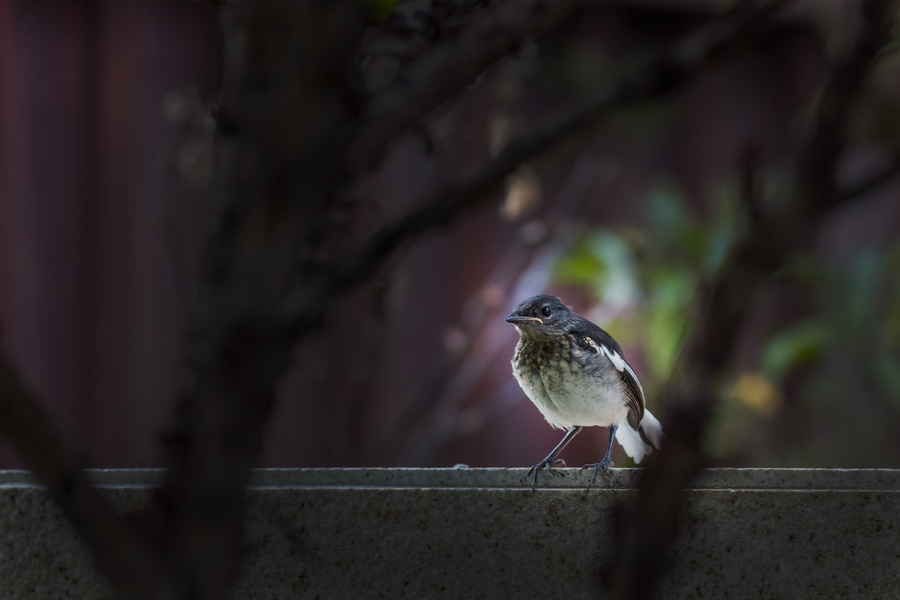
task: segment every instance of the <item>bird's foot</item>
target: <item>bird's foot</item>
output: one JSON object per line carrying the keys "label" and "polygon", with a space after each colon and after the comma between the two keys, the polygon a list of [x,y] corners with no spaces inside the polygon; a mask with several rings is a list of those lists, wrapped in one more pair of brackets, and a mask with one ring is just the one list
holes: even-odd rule
{"label": "bird's foot", "polygon": [[537,464],[531,467],[521,481],[524,486],[528,478],[533,475],[531,487],[534,491],[536,488],[536,483],[539,471],[543,469],[547,469],[548,473],[552,476],[556,474],[553,468],[560,466],[565,467],[566,465],[565,461],[561,459],[552,460],[548,457]]}
{"label": "bird's foot", "polygon": [[607,476],[611,478],[609,467],[615,465],[608,454],[600,463],[589,464],[582,466],[582,471],[592,468],[594,469],[592,477],[586,489],[589,490],[596,481],[598,474],[601,469],[605,471]]}

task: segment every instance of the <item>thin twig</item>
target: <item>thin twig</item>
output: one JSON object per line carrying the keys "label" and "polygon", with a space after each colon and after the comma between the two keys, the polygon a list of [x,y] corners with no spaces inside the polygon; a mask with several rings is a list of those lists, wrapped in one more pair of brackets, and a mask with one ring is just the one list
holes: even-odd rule
{"label": "thin twig", "polygon": [[843,189],[839,190],[834,204],[842,204],[854,199],[862,198],[895,179],[900,173],[900,161],[896,158],[891,162],[865,180]]}

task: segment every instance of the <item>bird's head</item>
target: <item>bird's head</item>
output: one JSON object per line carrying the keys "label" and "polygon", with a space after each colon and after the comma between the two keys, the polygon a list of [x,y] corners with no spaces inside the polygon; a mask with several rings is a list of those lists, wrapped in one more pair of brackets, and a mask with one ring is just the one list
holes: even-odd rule
{"label": "bird's head", "polygon": [[572,320],[574,313],[558,298],[552,295],[542,294],[527,299],[520,303],[505,320],[515,325],[518,332],[524,337],[538,337],[558,335],[564,332],[566,325]]}

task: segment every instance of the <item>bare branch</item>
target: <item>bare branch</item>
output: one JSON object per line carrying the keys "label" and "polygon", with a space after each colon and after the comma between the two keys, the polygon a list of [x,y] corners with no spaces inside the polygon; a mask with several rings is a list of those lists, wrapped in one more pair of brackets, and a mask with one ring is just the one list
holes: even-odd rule
{"label": "bare branch", "polygon": [[677,516],[681,501],[681,490],[688,485],[704,461],[700,444],[715,405],[717,385],[732,356],[743,319],[766,280],[808,236],[819,217],[833,205],[836,197],[835,165],[843,146],[843,132],[849,110],[874,59],[889,39],[893,18],[897,10],[897,0],[867,0],[863,8],[865,24],[848,59],[836,68],[819,101],[811,133],[800,154],[792,195],[762,214],[742,240],[735,244],[726,265],[704,293],[697,326],[683,353],[672,384],[668,388],[663,403],[667,408],[667,439],[662,452],[654,454],[642,482],[638,496],[618,507],[616,522],[617,547],[605,569],[612,598],[652,598],[664,574],[668,554],[677,536]]}
{"label": "bare branch", "polygon": [[12,443],[28,467],[35,472],[40,482],[47,487],[53,499],[90,548],[100,570],[109,580],[117,594],[123,598],[140,599],[155,598],[160,586],[162,570],[159,559],[136,531],[132,530],[124,518],[114,513],[109,505],[89,482],[84,472],[63,444],[47,418],[36,404],[13,367],[5,358],[0,358],[0,430]]}
{"label": "bare branch", "polygon": [[[451,57],[470,50],[464,46],[471,43],[475,36],[470,34],[460,36],[459,32],[472,17],[481,19],[482,13],[473,14],[480,7],[490,5],[489,0],[406,0],[399,3],[385,22],[378,28],[369,32],[361,50],[359,62],[366,81],[366,88],[369,94],[381,94],[397,81],[398,76],[404,79],[399,88],[407,85],[410,77],[401,71],[409,66],[433,44],[446,41],[440,52]],[[623,9],[636,9],[634,3],[627,0],[604,0],[602,6]],[[662,9],[668,14],[686,7],[675,6],[666,6]],[[507,7],[514,11],[527,11],[527,5]],[[598,0],[584,0],[583,4],[587,6],[598,4]],[[698,7],[694,6],[687,10],[694,15],[698,14]],[[642,11],[655,10],[653,6],[639,6]],[[447,97],[461,93],[461,87]],[[713,17],[716,13],[710,9],[709,16]],[[433,56],[425,60],[434,61]]]}
{"label": "bare branch", "polygon": [[402,66],[420,55],[430,43],[434,43],[454,20],[484,4],[485,0],[407,0],[397,5],[390,16],[377,30],[369,35],[361,52],[360,65],[366,80],[366,89],[371,94],[383,92],[394,82]]}

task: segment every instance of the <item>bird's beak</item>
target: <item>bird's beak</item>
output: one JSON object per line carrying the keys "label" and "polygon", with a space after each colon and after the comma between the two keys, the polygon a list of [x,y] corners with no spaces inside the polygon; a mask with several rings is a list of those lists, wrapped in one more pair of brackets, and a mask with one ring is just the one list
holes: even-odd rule
{"label": "bird's beak", "polygon": [[526,317],[513,314],[506,317],[505,320],[510,323],[517,325],[531,322],[543,324],[542,319],[535,317]]}

